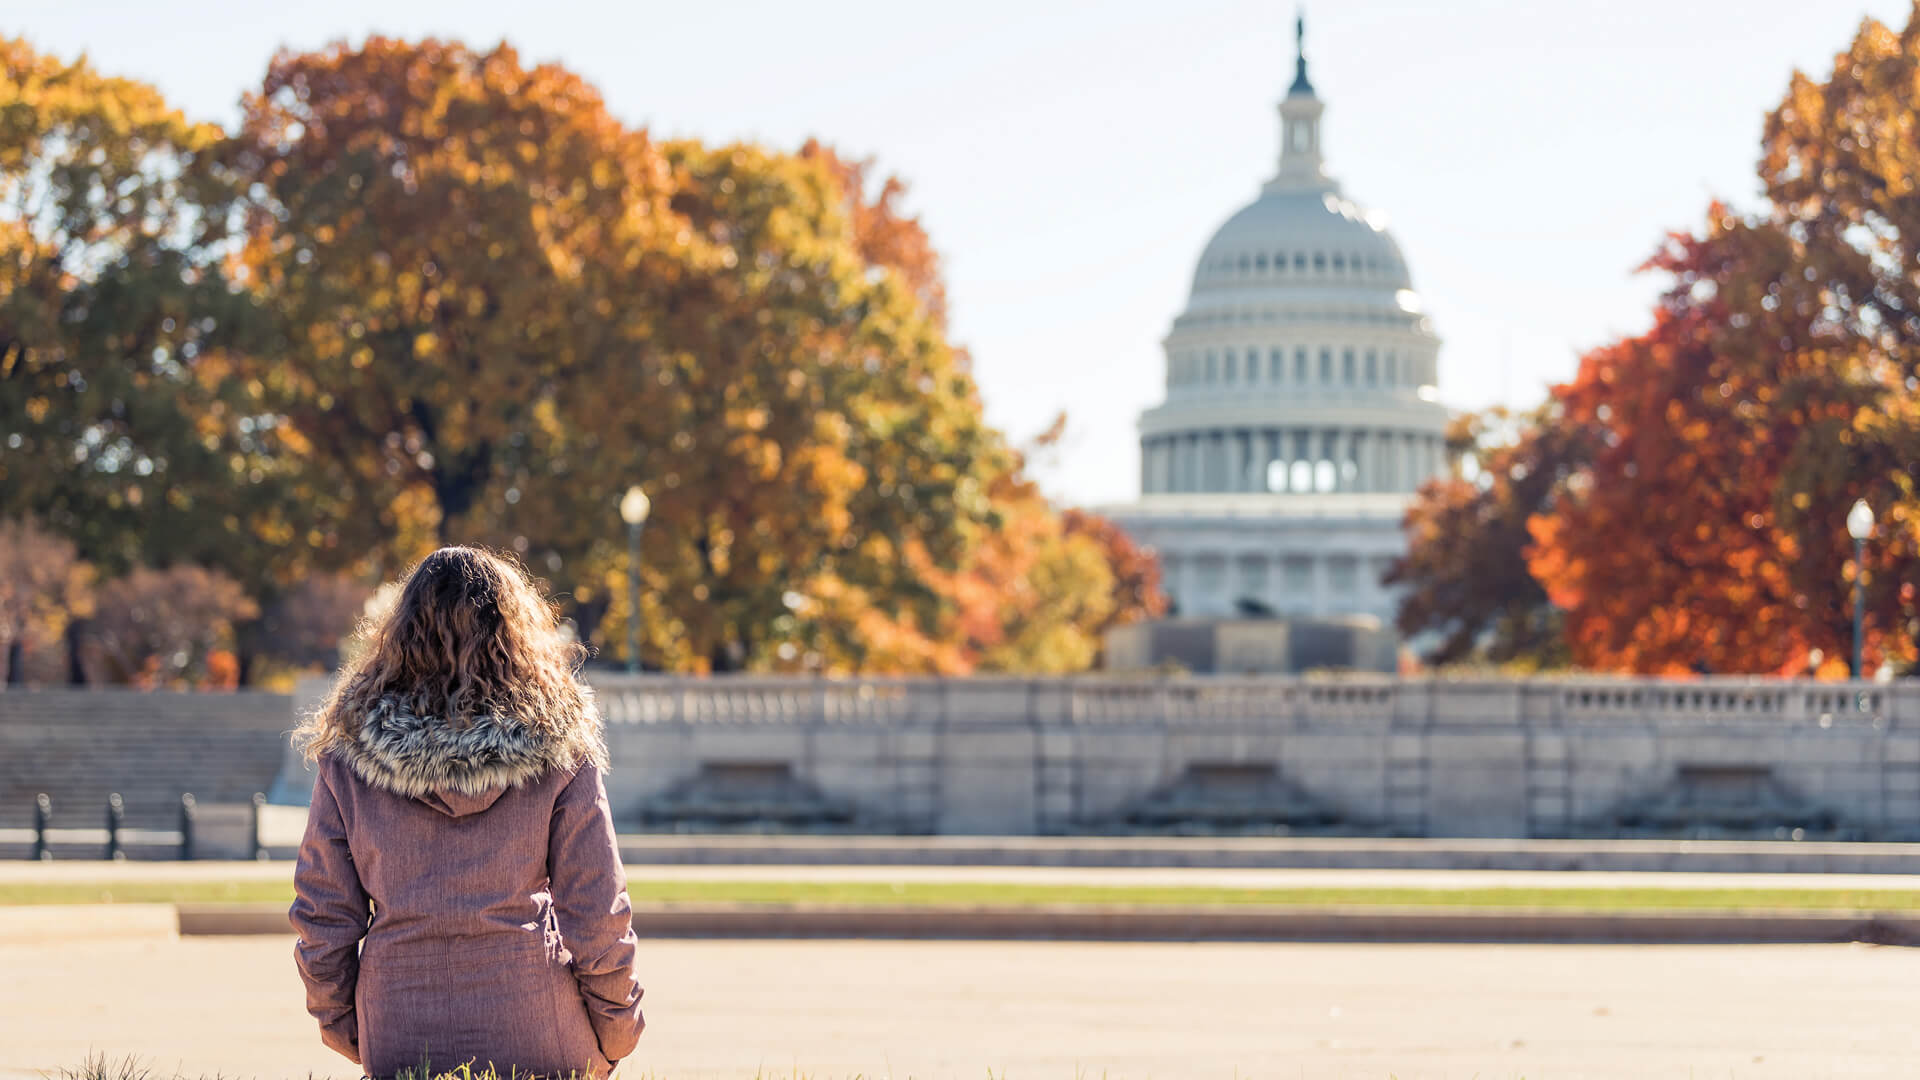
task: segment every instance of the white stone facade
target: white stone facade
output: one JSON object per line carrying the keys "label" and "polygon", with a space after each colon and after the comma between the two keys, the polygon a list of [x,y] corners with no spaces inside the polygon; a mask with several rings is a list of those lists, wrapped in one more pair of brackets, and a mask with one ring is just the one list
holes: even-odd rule
{"label": "white stone facade", "polygon": [[965,679],[664,678],[606,675],[594,679],[613,758],[608,790],[616,817],[626,821],[674,784],[716,763],[781,764],[828,795],[854,804],[865,827],[887,831],[1020,835],[1088,832],[1198,765],[1268,764],[1364,832],[1435,836],[1561,837],[1609,834],[1622,808],[1658,800],[1692,772],[1761,774],[1834,814],[1855,836],[1920,841],[1920,686],[1822,683],[1771,679],[1660,680],[1607,678],[1450,680],[1360,676],[1334,680],[1292,677]]}
{"label": "white stone facade", "polygon": [[1295,81],[1281,104],[1282,149],[1278,171],[1255,200],[1219,228],[1201,256],[1187,306],[1166,338],[1166,401],[1141,416],[1141,499],[1102,510],[1161,556],[1167,590],[1182,616],[1232,615],[1253,603],[1283,614],[1392,616],[1396,599],[1379,584],[1380,573],[1405,548],[1400,523],[1413,491],[1446,467],[1443,438],[1448,413],[1435,400],[1439,339],[1421,308],[1400,250],[1377,218],[1346,199],[1324,169],[1321,147],[1322,104],[1307,79],[1303,54]]}

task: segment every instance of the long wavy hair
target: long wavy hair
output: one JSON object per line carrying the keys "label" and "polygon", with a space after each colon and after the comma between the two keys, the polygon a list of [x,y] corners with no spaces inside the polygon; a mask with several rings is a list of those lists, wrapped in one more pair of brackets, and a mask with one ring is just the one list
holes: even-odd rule
{"label": "long wavy hair", "polygon": [[436,720],[462,731],[480,716],[507,717],[532,731],[557,737],[596,722],[590,692],[575,675],[587,656],[585,648],[562,633],[557,610],[509,557],[478,547],[450,545],[428,555],[409,572],[393,609],[360,628],[368,644],[343,670],[326,700],[295,732],[296,741],[310,760],[357,736],[362,721],[377,705]]}

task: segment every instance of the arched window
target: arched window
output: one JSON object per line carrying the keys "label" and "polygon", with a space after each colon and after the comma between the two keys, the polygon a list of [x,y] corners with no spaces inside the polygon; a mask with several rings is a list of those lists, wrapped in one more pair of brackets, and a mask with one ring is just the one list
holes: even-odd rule
{"label": "arched window", "polygon": [[1343,255],[1339,253],[1335,253],[1332,258],[1332,270],[1337,273],[1343,272],[1345,268],[1345,259]]}
{"label": "arched window", "polygon": [[1206,381],[1210,383],[1215,381],[1217,376],[1216,355],[1212,350],[1208,350],[1205,355],[1205,364],[1204,377]]}
{"label": "arched window", "polygon": [[1344,385],[1351,386],[1355,384],[1356,378],[1356,360],[1354,350],[1349,348],[1342,351],[1342,381]]}
{"label": "arched window", "polygon": [[1237,381],[1237,355],[1231,348],[1224,351],[1224,382],[1231,383]]}
{"label": "arched window", "polygon": [[1273,257],[1275,272],[1280,272],[1286,270],[1286,254],[1283,252],[1276,252]]}
{"label": "arched window", "polygon": [[1297,384],[1304,385],[1308,382],[1309,362],[1309,351],[1305,346],[1295,348],[1295,369],[1294,380]]}
{"label": "arched window", "polygon": [[1255,269],[1260,272],[1265,272],[1267,268],[1267,255],[1264,253],[1260,253],[1255,256]]}
{"label": "arched window", "polygon": [[1398,368],[1396,352],[1389,350],[1386,355],[1385,368],[1387,386],[1398,386]]}
{"label": "arched window", "polygon": [[1271,492],[1283,492],[1287,490],[1288,482],[1288,463],[1282,460],[1275,459],[1268,462],[1265,473],[1264,481],[1266,489]]}
{"label": "arched window", "polygon": [[1319,381],[1321,385],[1331,385],[1333,381],[1333,354],[1331,349],[1322,347],[1319,354]]}
{"label": "arched window", "polygon": [[1238,268],[1243,274],[1249,270],[1249,257],[1243,254],[1239,257],[1238,264]]}
{"label": "arched window", "polygon": [[1316,252],[1313,256],[1313,268],[1317,271],[1325,272],[1327,265],[1327,255],[1323,252]]}
{"label": "arched window", "polygon": [[1315,463],[1313,469],[1313,489],[1318,492],[1326,493],[1336,490],[1337,472],[1333,461],[1323,459]]}
{"label": "arched window", "polygon": [[1378,385],[1378,378],[1377,355],[1374,350],[1368,349],[1364,357],[1364,372],[1365,384],[1370,387]]}
{"label": "arched window", "polygon": [[1284,350],[1276,347],[1271,350],[1269,357],[1269,380],[1274,383],[1281,383],[1284,379]]}
{"label": "arched window", "polygon": [[1305,460],[1297,460],[1290,463],[1288,490],[1292,492],[1304,493],[1313,490],[1315,472],[1313,463]]}

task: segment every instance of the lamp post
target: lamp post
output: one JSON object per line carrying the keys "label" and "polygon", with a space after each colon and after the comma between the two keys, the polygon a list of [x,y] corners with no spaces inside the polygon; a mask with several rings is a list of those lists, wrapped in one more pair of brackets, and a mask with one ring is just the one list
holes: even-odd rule
{"label": "lamp post", "polygon": [[1852,677],[1856,682],[1862,678],[1863,660],[1864,595],[1863,590],[1864,564],[1864,543],[1872,534],[1875,521],[1873,512],[1865,499],[1858,499],[1849,512],[1846,521],[1847,530],[1854,542],[1854,568],[1853,591],[1854,608]]}
{"label": "lamp post", "polygon": [[641,533],[650,511],[650,500],[639,485],[629,487],[619,502],[619,514],[628,526],[629,550],[628,574],[630,613],[627,623],[627,672],[636,675],[640,670],[639,642],[640,597],[639,561]]}

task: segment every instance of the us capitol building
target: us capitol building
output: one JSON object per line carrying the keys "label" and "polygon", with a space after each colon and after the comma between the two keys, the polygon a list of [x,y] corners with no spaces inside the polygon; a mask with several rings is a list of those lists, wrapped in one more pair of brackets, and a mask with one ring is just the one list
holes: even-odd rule
{"label": "us capitol building", "polygon": [[1419,484],[1444,469],[1443,437],[1448,413],[1436,400],[1438,338],[1422,309],[1400,249],[1378,218],[1346,198],[1323,164],[1323,104],[1310,81],[1302,44],[1292,85],[1279,105],[1282,139],[1277,173],[1211,237],[1196,267],[1189,301],[1165,338],[1166,398],[1140,417],[1141,499],[1104,510],[1138,542],[1156,549],[1176,616],[1372,616],[1390,628],[1397,602],[1380,577],[1406,546],[1400,522]]}

